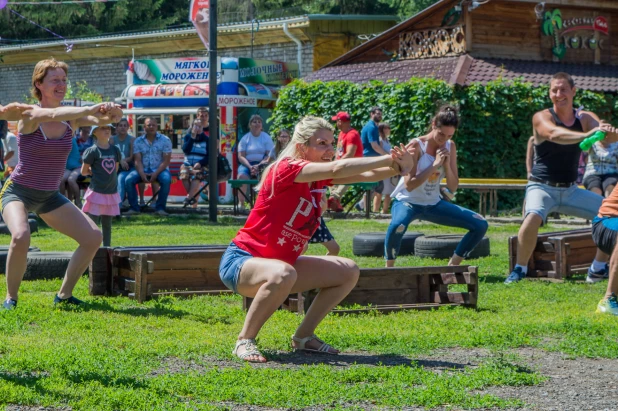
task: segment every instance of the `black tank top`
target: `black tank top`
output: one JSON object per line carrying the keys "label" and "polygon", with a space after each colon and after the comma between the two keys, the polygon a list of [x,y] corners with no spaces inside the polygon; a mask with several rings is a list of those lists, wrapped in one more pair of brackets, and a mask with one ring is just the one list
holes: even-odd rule
{"label": "black tank top", "polygon": [[[581,151],[579,143],[564,145],[546,140],[540,144],[534,146],[535,152],[535,162],[531,174],[535,177],[544,180],[557,183],[572,183],[576,181],[578,176],[578,168]],[[565,125],[558,117],[553,109],[549,109],[556,125],[577,132],[583,132],[583,128],[579,118],[575,117],[575,122],[570,126]]]}

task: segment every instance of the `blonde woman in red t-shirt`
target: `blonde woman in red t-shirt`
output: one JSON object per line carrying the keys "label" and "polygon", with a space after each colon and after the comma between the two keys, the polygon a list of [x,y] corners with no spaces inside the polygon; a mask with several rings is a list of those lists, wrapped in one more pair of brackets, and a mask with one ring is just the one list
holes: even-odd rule
{"label": "blonde woman in red t-shirt", "polygon": [[388,177],[409,172],[414,166],[413,155],[402,146],[393,148],[389,155],[331,161],[334,155],[334,128],[325,119],[307,116],[296,125],[292,139],[273,164],[266,169],[260,182],[258,198],[244,226],[233,240],[221,260],[220,275],[223,282],[235,292],[253,299],[233,352],[241,359],[251,362],[267,362],[257,348],[255,338],[264,324],[290,294],[315,289],[321,289],[290,342],[295,350],[331,354],[340,352],[315,336],[314,331],[323,318],[347,295],[356,284],[359,274],[359,267],[350,259],[332,256],[301,256],[319,223],[321,198],[327,185],[379,181]]}

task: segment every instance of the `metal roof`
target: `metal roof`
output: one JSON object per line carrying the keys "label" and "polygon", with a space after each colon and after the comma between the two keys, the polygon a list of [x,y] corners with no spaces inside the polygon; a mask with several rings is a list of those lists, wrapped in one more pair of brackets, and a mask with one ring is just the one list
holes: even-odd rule
{"label": "metal roof", "polygon": [[[275,28],[281,27],[286,23],[292,27],[306,26],[311,20],[316,21],[332,20],[333,21],[353,20],[370,21],[396,21],[400,18],[396,16],[380,15],[336,15],[314,14],[308,14],[297,16],[258,20],[260,29]],[[178,37],[192,35],[196,35],[196,29],[192,26],[177,28],[147,31],[130,32],[107,34],[100,36],[78,37],[66,39],[66,42],[73,44],[84,44],[96,42],[105,42],[123,40],[159,37]],[[0,51],[4,52],[17,51],[27,49],[61,46],[65,44],[65,40],[44,40],[26,43],[6,45],[0,45]],[[233,22],[229,23],[217,24],[217,31],[220,33],[229,33],[246,31],[250,31],[252,26],[252,22]]]}

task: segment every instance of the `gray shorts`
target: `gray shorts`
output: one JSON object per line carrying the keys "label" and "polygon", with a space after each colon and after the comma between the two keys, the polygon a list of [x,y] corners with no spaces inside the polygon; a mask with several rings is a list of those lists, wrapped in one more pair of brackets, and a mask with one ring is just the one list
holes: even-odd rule
{"label": "gray shorts", "polygon": [[10,179],[8,179],[0,192],[0,213],[10,202],[17,201],[22,202],[28,211],[40,214],[44,214],[53,211],[70,202],[67,198],[60,194],[58,190],[46,191],[29,188],[15,183]]}
{"label": "gray shorts", "polygon": [[596,216],[603,200],[602,196],[580,188],[575,184],[567,188],[559,188],[536,182],[529,182],[526,187],[525,202],[525,216],[531,213],[537,214],[546,222],[547,217],[550,213],[555,211],[563,214],[570,215],[591,220]]}

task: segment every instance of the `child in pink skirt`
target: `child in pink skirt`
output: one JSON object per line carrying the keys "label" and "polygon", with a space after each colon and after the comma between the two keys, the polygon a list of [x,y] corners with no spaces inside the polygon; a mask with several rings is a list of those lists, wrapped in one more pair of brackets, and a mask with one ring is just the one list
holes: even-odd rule
{"label": "child in pink skirt", "polygon": [[83,152],[83,163],[81,171],[81,175],[92,175],[90,185],[84,197],[84,204],[82,210],[96,223],[101,222],[103,235],[103,245],[107,247],[111,246],[111,229],[113,216],[120,215],[119,205],[120,201],[117,184],[117,174],[119,163],[121,159],[121,152],[118,147],[109,143],[111,135],[111,125],[101,125],[91,130],[95,140],[95,144]]}

